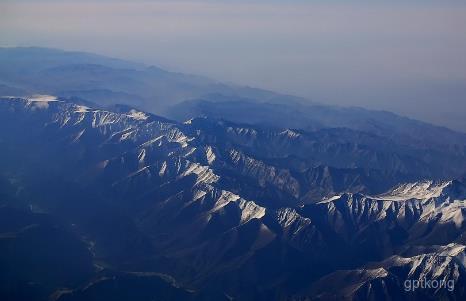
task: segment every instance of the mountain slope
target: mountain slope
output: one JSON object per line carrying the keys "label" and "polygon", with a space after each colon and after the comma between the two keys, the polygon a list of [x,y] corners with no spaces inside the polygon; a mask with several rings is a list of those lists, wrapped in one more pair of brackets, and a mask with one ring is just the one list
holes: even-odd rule
{"label": "mountain slope", "polygon": [[[323,129],[311,132],[249,126],[207,118],[199,118],[180,123],[129,107],[121,106],[111,109],[51,96],[37,96],[26,98],[0,98],[0,184],[5,188],[0,204],[9,208],[17,204],[30,213],[58,217],[80,244],[86,245],[94,267],[91,275],[80,281],[58,285],[45,292],[25,291],[35,297],[69,300],[96,299],[117,295],[124,301],[127,290],[140,289],[144,298],[154,296],[153,287],[159,287],[160,299],[176,296],[190,301],[225,297],[239,300],[302,299],[329,296],[328,288],[322,285],[323,278],[336,283],[343,277],[355,287],[329,293],[357,296],[368,293],[378,297],[396,296],[400,281],[441,270],[455,282],[455,292],[439,292],[450,298],[464,295],[463,270],[456,267],[462,253],[456,251],[444,257],[445,249],[464,250],[466,184],[456,180],[440,180],[446,177],[452,178],[464,168],[460,165],[438,164],[437,151],[404,144],[377,135],[346,129]],[[378,279],[383,279],[387,294],[381,295],[378,289],[369,289]],[[396,272],[397,266],[420,267],[415,274]],[[416,265],[422,258],[433,258],[425,268]],[[77,273],[73,267],[69,271],[70,278]],[[342,277],[338,270],[348,270]],[[436,180],[422,180],[428,176]],[[457,271],[454,277],[449,271]]]}

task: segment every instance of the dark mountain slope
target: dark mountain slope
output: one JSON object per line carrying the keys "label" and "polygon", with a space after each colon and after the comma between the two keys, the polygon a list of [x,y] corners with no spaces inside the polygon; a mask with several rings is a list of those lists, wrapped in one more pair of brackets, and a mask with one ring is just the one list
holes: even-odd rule
{"label": "dark mountain slope", "polygon": [[[123,106],[111,111],[52,97],[37,96],[30,98],[1,98],[0,103],[0,171],[6,197],[12,196],[33,215],[42,214],[60,219],[58,230],[74,237],[70,246],[85,245],[94,267],[90,276],[81,278],[80,268],[70,265],[65,275],[74,281],[63,283],[50,282],[51,289],[40,293],[31,290],[31,299],[40,299],[47,295],[51,299],[74,300],[110,298],[130,299],[129,291],[136,290],[141,298],[204,300],[232,297],[236,300],[264,300],[326,296],[327,288],[319,284],[327,276],[338,285],[338,270],[348,270],[348,283],[361,283],[362,290],[336,290],[333,294],[353,297],[368,292],[376,296],[396,296],[398,284],[407,279],[418,279],[423,274],[387,273],[374,274],[372,270],[393,268],[384,261],[394,256],[416,260],[416,256],[439,258],[445,248],[464,249],[466,187],[461,181],[420,181],[427,176],[438,179],[456,174],[464,165],[441,165],[430,159],[437,151],[401,143],[373,134],[345,129],[323,129],[314,132],[270,129],[202,118],[180,123]],[[455,281],[457,292],[442,291],[445,297],[464,296],[463,269],[458,268],[459,277],[442,269],[444,261],[434,260],[419,268],[438,271],[434,274]],[[368,287],[384,275],[389,275],[386,295]],[[35,260],[32,255],[20,253],[19,261]],[[49,230],[48,239],[65,236]],[[425,292],[414,292],[413,297],[421,297]],[[415,182],[401,185],[408,177]],[[16,224],[12,221],[5,225],[13,229]],[[9,211],[13,205],[10,199],[6,204]],[[39,265],[38,274],[47,272]],[[34,277],[29,275],[23,279],[34,281]],[[47,235],[32,235],[38,240]],[[8,294],[7,289],[2,289],[1,296]],[[58,244],[52,251],[63,248]]]}

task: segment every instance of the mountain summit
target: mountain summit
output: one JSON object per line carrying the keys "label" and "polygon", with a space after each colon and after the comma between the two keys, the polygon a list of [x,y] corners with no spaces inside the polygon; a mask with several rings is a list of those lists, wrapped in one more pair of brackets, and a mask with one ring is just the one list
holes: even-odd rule
{"label": "mountain summit", "polygon": [[[340,128],[304,130],[247,125],[209,117],[199,117],[180,123],[126,105],[109,107],[62,97],[38,95],[29,97],[4,97],[0,99],[1,198],[0,251],[3,262],[0,277],[9,281],[1,287],[2,295],[12,299],[92,300],[122,298],[129,292],[136,292],[139,300],[166,299],[189,300],[276,300],[392,299],[460,299],[464,294],[464,266],[466,194],[465,183],[455,179],[466,163],[461,150],[446,148],[441,152],[434,146],[403,141],[357,130]],[[456,288],[407,290],[405,284],[428,277],[451,284]],[[29,260],[41,263],[33,273]]]}

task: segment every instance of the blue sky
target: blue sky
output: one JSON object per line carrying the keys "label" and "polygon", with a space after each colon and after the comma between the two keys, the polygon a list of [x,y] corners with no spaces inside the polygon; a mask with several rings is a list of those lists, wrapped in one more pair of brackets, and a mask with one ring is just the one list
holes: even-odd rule
{"label": "blue sky", "polygon": [[466,131],[466,63],[466,1],[263,1],[90,1],[0,1],[0,45],[7,46],[25,45],[55,47],[65,49],[90,51],[162,66],[173,70],[201,74],[220,80],[260,87],[303,96],[322,102],[345,105],[355,105],[379,109],[385,109]]}

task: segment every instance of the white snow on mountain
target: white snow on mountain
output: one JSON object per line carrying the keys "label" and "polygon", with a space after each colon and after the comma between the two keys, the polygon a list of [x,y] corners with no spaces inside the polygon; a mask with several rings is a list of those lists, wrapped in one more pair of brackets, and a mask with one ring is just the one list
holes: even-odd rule
{"label": "white snow on mountain", "polygon": [[133,109],[129,112],[128,116],[135,119],[136,120],[146,120],[150,117],[148,115],[143,112],[137,111]]}
{"label": "white snow on mountain", "polygon": [[288,129],[286,129],[286,130],[280,133],[279,134],[279,135],[287,137],[291,139],[295,139],[300,137],[300,134],[295,131]]}
{"label": "white snow on mountain", "polygon": [[194,174],[198,177],[196,183],[206,183],[210,184],[215,182],[219,180],[219,176],[214,173],[211,169],[198,163],[195,163],[189,162],[187,166],[185,168],[181,176],[182,177],[192,174]]}
{"label": "white snow on mountain", "polygon": [[214,152],[211,146],[207,146],[209,147],[206,147],[206,157],[207,161],[209,164],[210,165],[215,161],[216,157]]}
{"label": "white snow on mountain", "polygon": [[56,96],[48,95],[34,95],[30,97],[25,98],[29,101],[36,102],[50,102],[59,101],[57,97]]}
{"label": "white snow on mountain", "polygon": [[402,201],[412,199],[425,200],[427,199],[440,197],[443,191],[447,186],[451,184],[451,181],[440,182],[428,181],[421,181],[423,182],[407,183],[403,184],[386,193],[372,197],[375,199],[397,201]]}
{"label": "white snow on mountain", "polygon": [[321,204],[324,203],[328,203],[338,199],[342,196],[340,195],[334,195],[336,196],[326,197],[321,201],[317,203]]}
{"label": "white snow on mountain", "polygon": [[78,113],[85,113],[89,111],[90,109],[89,107],[81,105],[76,105],[76,109],[75,112]]}
{"label": "white snow on mountain", "polygon": [[49,106],[49,102],[56,102],[58,101],[57,97],[50,95],[34,95],[26,98],[28,104],[33,110],[36,109],[47,109]]}
{"label": "white snow on mountain", "polygon": [[265,215],[266,209],[258,205],[252,201],[248,201],[235,194],[228,191],[222,190],[220,197],[217,200],[214,207],[210,212],[216,212],[224,207],[228,204],[232,202],[237,204],[241,211],[241,224],[245,223],[252,219],[257,218],[257,219],[261,218]]}

